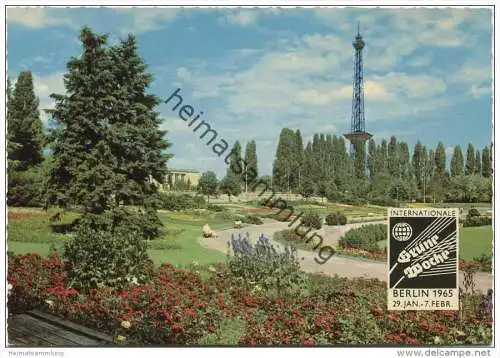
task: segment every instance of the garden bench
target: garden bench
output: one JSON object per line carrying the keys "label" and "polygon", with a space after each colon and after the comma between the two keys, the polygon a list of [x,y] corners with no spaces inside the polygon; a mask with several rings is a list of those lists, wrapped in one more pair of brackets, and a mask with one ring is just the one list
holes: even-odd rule
{"label": "garden bench", "polygon": [[64,347],[87,346],[96,346],[113,345],[113,337],[102,333],[39,311],[34,310],[29,312],[9,316],[7,329],[8,335],[8,346],[13,347]]}

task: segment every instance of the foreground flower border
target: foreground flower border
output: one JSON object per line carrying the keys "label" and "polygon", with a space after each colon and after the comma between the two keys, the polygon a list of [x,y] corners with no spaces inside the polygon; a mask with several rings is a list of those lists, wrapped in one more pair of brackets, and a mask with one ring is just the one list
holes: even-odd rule
{"label": "foreground flower border", "polygon": [[435,312],[387,312],[385,306],[385,283],[377,280],[360,279],[352,280],[315,275],[308,276],[314,283],[310,297],[273,298],[258,290],[248,290],[237,278],[228,276],[222,263],[211,267],[212,275],[207,279],[202,279],[198,273],[179,269],[168,264],[153,269],[150,283],[144,284],[133,284],[121,291],[103,286],[84,294],[68,286],[65,264],[56,253],[42,259],[38,254],[9,255],[8,282],[12,286],[8,302],[9,313],[18,313],[35,308],[113,335],[117,344],[152,345],[198,345],[203,338],[207,344],[220,344],[219,338],[231,335],[232,331],[223,331],[224,322],[241,322],[245,328],[231,344],[250,345],[281,345],[356,344],[407,345],[491,343],[491,304],[477,296],[468,297],[460,313],[447,311]]}

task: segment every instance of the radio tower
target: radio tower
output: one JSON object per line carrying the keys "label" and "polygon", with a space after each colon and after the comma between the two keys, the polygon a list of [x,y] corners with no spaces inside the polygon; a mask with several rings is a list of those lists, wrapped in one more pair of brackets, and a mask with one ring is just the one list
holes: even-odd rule
{"label": "radio tower", "polygon": [[355,50],[354,63],[353,93],[352,104],[352,112],[350,133],[344,135],[351,143],[350,149],[354,162],[354,166],[355,176],[359,178],[364,178],[366,169],[365,160],[366,155],[365,154],[366,141],[370,139],[373,135],[365,131],[364,97],[363,80],[363,68],[362,51],[365,45],[359,30],[359,21],[358,24],[358,32],[353,42],[353,46]]}

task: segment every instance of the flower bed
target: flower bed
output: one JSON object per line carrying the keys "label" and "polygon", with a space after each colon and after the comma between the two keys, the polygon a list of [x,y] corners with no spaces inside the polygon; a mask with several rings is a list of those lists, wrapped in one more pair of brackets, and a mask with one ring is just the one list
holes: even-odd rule
{"label": "flower bed", "polygon": [[372,260],[381,261],[387,261],[387,256],[385,252],[379,252],[381,251],[374,252],[352,247],[346,247],[344,248],[340,248],[336,249],[336,254],[355,257],[364,258]]}
{"label": "flower bed", "polygon": [[[265,290],[250,289],[231,274],[225,265],[211,266],[211,276],[203,280],[198,273],[179,269],[167,264],[154,269],[149,282],[145,284],[130,283],[125,289],[119,290],[101,287],[85,295],[69,286],[64,263],[55,253],[44,259],[37,254],[9,255],[8,282],[12,287],[8,300],[9,311],[16,313],[35,308],[113,335],[119,344],[162,345],[188,345],[217,342],[216,337],[234,337],[228,344],[256,345],[377,344],[415,345],[420,344],[491,344],[491,304],[482,304],[480,296],[466,296],[461,301],[465,307],[461,313],[440,311],[394,313],[386,311],[386,284],[377,280],[333,278],[320,275],[309,275],[302,294],[287,298],[270,296]],[[226,322],[240,322],[244,329],[236,333],[223,327],[236,327]]]}

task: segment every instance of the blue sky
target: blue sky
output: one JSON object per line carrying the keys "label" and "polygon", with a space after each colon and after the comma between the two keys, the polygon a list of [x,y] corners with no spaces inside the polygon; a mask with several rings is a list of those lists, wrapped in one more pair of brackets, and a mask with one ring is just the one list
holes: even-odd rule
{"label": "blue sky", "polygon": [[[349,130],[351,116],[353,40],[358,20],[366,45],[364,50],[366,127],[377,142],[392,135],[409,143],[411,150],[418,138],[428,147],[435,147],[440,139],[450,154],[455,144],[461,145],[464,152],[469,141],[478,149],[490,144],[492,135],[492,14],[490,9],[431,9],[321,8],[299,9],[242,8],[224,9],[182,8],[135,8],[53,9],[41,8],[7,9],[8,74],[12,79],[20,70],[31,70],[35,77],[36,90],[42,108],[51,108],[50,92],[64,92],[62,77],[68,57],[79,54],[78,30],[86,24],[95,31],[108,33],[113,42],[130,32],[137,35],[140,53],[155,78],[150,91],[165,100],[179,86],[185,103],[192,105],[231,145],[238,139],[244,146],[248,140],[256,140],[261,174],[270,174],[280,130],[285,126],[301,130],[305,143],[315,133],[342,134]],[[216,171],[221,178],[227,167],[171,109],[170,105],[163,104],[159,108],[175,156],[169,163],[169,167]]]}

